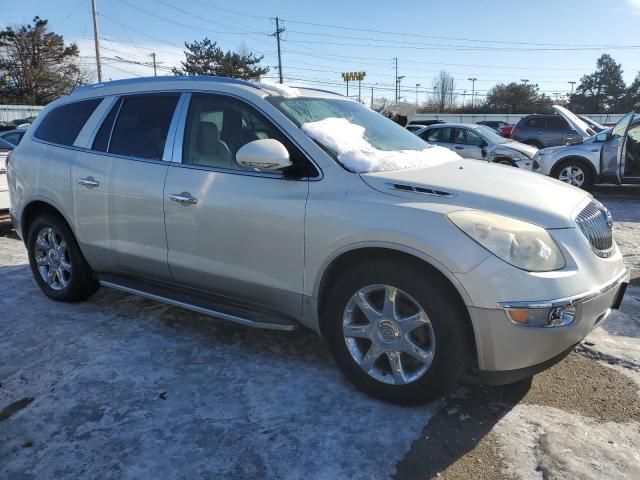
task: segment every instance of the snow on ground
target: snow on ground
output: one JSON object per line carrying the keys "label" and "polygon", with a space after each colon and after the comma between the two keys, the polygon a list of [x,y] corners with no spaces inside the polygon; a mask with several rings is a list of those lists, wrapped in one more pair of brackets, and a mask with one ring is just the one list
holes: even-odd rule
{"label": "snow on ground", "polygon": [[636,422],[621,424],[612,422],[600,423],[588,418],[565,412],[555,408],[530,405],[518,405],[497,424],[496,428],[509,473],[515,478],[540,480],[549,478],[558,479],[607,479],[640,478],[640,427]]}
{"label": "snow on ground", "polygon": [[322,340],[312,332],[282,333],[248,329],[104,288],[87,302],[76,304],[57,303],[47,299],[33,282],[21,241],[0,237],[0,411],[17,401],[24,407],[5,420],[0,414],[0,478],[121,478],[274,478],[365,479],[389,477],[396,462],[419,435],[436,406],[409,409],[391,406],[360,394],[339,374]]}

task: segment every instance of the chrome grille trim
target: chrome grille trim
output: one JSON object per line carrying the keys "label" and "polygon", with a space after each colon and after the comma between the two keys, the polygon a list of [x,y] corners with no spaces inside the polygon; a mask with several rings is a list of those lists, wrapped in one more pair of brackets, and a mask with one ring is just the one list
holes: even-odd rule
{"label": "chrome grille trim", "polygon": [[589,242],[594,252],[600,257],[605,258],[612,256],[615,250],[615,244],[613,240],[612,229],[612,219],[608,210],[600,203],[596,201],[592,201],[579,212],[575,219],[576,223]]}

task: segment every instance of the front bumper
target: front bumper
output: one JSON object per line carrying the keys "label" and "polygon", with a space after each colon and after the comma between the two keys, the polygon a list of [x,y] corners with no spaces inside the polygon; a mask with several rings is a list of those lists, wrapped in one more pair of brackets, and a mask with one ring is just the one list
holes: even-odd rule
{"label": "front bumper", "polygon": [[[532,375],[549,367],[554,363],[562,359],[574,346],[580,342],[602,321],[607,317],[612,309],[618,308],[629,280],[629,271],[626,270],[608,282],[587,292],[567,298],[537,302],[502,302],[500,308],[492,309],[468,307],[474,326],[478,355],[478,361],[481,378],[492,384],[510,383]],[[576,309],[575,319],[568,325],[555,327],[533,327],[514,324],[507,316],[504,308],[515,305],[522,308],[542,308],[572,306]]]}

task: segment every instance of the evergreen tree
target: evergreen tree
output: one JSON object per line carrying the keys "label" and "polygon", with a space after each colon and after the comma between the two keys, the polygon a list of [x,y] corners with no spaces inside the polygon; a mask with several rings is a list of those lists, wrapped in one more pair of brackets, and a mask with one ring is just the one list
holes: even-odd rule
{"label": "evergreen tree", "polygon": [[603,54],[597,61],[595,73],[583,76],[579,85],[575,93],[571,96],[570,101],[569,108],[576,113],[598,113],[615,112],[624,106],[625,98],[625,85],[622,74],[623,74],[622,66],[616,62],[609,54]]}
{"label": "evergreen tree", "polygon": [[66,46],[62,36],[48,31],[48,21],[35,16],[32,25],[24,25],[16,28],[10,27],[0,31],[0,103],[21,103],[35,105],[44,105],[70,92],[77,86],[87,82],[87,77],[80,69],[77,63],[79,52],[77,45],[73,43]]}
{"label": "evergreen tree", "polygon": [[205,75],[229,77],[250,80],[256,80],[269,71],[269,67],[260,67],[259,64],[264,56],[257,57],[251,52],[236,53],[231,51],[224,52],[215,41],[205,38],[202,42],[195,41],[191,43],[185,42],[185,61],[181,62],[182,68],[178,69],[174,67],[172,71],[176,75]]}

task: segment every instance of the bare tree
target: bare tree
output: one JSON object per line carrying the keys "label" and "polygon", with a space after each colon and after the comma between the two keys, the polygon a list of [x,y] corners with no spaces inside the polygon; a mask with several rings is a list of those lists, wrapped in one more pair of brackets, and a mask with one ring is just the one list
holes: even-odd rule
{"label": "bare tree", "polygon": [[443,69],[433,80],[434,98],[433,102],[437,108],[438,112],[442,113],[454,107],[455,107],[455,81],[453,76]]}

